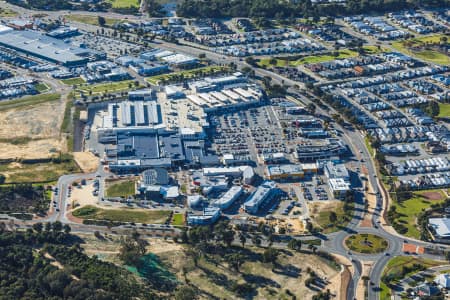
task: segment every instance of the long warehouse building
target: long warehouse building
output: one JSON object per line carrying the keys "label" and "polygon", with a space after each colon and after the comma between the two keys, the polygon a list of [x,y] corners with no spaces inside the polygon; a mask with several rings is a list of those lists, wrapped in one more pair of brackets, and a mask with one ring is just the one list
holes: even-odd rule
{"label": "long warehouse building", "polygon": [[65,66],[77,66],[86,64],[91,58],[99,54],[93,50],[77,47],[63,41],[40,33],[36,31],[28,30],[18,31],[20,30],[8,30],[9,27],[1,25],[0,32],[0,46],[10,49],[58,64]]}

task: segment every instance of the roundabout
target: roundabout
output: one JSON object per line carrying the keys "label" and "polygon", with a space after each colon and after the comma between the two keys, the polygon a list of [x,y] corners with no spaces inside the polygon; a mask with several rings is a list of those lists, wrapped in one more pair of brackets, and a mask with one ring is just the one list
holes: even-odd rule
{"label": "roundabout", "polygon": [[364,233],[360,233],[351,235],[345,239],[344,243],[346,248],[352,251],[363,254],[374,254],[383,252],[388,249],[389,244],[387,240],[379,236],[374,234]]}

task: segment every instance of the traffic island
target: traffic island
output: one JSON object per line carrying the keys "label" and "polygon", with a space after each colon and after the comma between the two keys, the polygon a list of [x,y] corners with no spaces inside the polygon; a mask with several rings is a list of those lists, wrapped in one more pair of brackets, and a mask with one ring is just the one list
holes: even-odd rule
{"label": "traffic island", "polygon": [[384,252],[388,247],[388,242],[383,238],[379,236],[372,234],[355,234],[348,237],[345,241],[345,245],[348,249],[358,253],[367,254],[372,254]]}

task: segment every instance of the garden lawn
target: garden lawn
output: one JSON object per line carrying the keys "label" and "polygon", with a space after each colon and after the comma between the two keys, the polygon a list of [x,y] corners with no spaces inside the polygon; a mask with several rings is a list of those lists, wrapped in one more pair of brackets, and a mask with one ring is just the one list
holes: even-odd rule
{"label": "garden lawn", "polygon": [[165,210],[145,210],[128,208],[116,209],[104,209],[93,206],[88,205],[77,209],[72,212],[73,216],[83,219],[104,220],[123,222],[148,223],[149,224],[160,224],[164,223],[167,219],[171,211]]}
{"label": "garden lawn", "polygon": [[[420,213],[424,210],[428,209],[432,204],[437,203],[442,203],[445,199],[444,195],[441,190],[427,190],[425,191],[420,191],[412,193],[414,195],[411,199],[398,203],[396,201],[395,205],[397,208],[397,212],[401,214],[402,216],[398,218],[399,222],[403,224],[408,230],[405,235],[406,236],[417,239],[420,239],[420,232],[416,224],[416,219]],[[423,194],[428,192],[437,192],[441,193],[441,199],[437,200],[430,200],[423,196]]]}

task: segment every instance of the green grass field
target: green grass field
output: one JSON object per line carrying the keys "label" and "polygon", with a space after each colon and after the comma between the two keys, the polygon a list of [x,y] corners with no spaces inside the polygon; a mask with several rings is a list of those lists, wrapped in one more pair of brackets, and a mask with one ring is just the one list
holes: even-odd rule
{"label": "green grass field", "polygon": [[141,88],[142,86],[141,85],[135,86],[135,82],[132,80],[124,80],[124,81],[104,83],[93,85],[83,85],[76,89],[76,91],[79,95],[82,91],[85,95],[96,95],[104,93],[111,93],[123,91],[127,91],[133,89]]}
{"label": "green grass field", "polygon": [[138,8],[140,4],[140,1],[138,0],[110,0],[109,2],[111,3],[113,8],[121,8],[136,7]]}
{"label": "green grass field", "polygon": [[106,192],[106,196],[109,197],[124,197],[131,196],[136,194],[135,187],[135,182],[133,181],[122,181],[120,182],[112,183],[107,187]]}
{"label": "green grass field", "polygon": [[130,208],[116,209],[104,209],[88,205],[77,209],[72,212],[73,216],[83,219],[105,220],[123,222],[147,223],[152,224],[159,224],[164,223],[167,219],[171,211],[163,210],[139,210]]}
{"label": "green grass field", "polygon": [[[338,56],[330,55],[332,54],[326,55],[316,55],[308,56],[301,58],[297,60],[289,60],[289,56],[281,59],[275,59],[275,66],[279,67],[290,66],[296,66],[304,64],[324,62],[333,60],[338,59],[343,59],[357,56],[358,54],[357,52],[351,50],[346,49],[338,51]],[[367,54],[375,54],[387,51],[387,49],[383,48],[378,49],[378,46],[367,46],[363,47]],[[258,61],[258,65],[263,67],[267,67],[272,66],[271,62],[272,58],[264,58]]]}
{"label": "green grass field", "polygon": [[[386,266],[383,271],[382,276],[394,274],[401,274],[402,268],[405,267],[412,267],[413,264],[421,264],[427,268],[442,265],[446,263],[444,262],[436,261],[428,259],[421,258],[408,256],[398,256],[391,259]],[[391,293],[390,295],[390,290],[388,286],[382,282],[380,286],[381,289],[380,294],[380,300],[390,299]],[[411,275],[416,272],[406,273],[405,277]]]}
{"label": "green grass field", "polygon": [[51,89],[44,83],[39,83],[35,85],[36,90],[41,93],[45,92]]}
{"label": "green grass field", "polygon": [[41,104],[47,102],[59,100],[62,96],[59,94],[54,93],[52,94],[42,94],[30,96],[27,96],[13,100],[9,100],[1,101],[0,104],[0,111],[7,110],[14,108],[23,107],[32,105]]}
{"label": "green grass field", "polygon": [[[98,18],[97,16],[83,15],[72,14],[65,16],[65,17],[67,21],[71,21],[83,23],[98,26]],[[107,26],[111,26],[118,22],[122,22],[123,20],[122,19],[110,18],[105,18],[105,25]]]}
{"label": "green grass field", "polygon": [[445,117],[449,118],[450,116],[450,103],[439,103],[440,113],[439,112],[439,117]]}
{"label": "green grass field", "polygon": [[354,234],[349,237],[345,240],[345,244],[347,248],[353,251],[361,253],[378,253],[382,252],[386,250],[388,246],[388,242],[383,238],[376,235],[370,234]]}
{"label": "green grass field", "polygon": [[215,74],[227,71],[228,69],[227,67],[217,66],[208,66],[206,67],[198,68],[194,69],[177,72],[167,74],[163,74],[150,77],[146,78],[145,80],[150,83],[156,85],[163,80],[167,81],[174,80],[178,77],[182,76],[186,79],[199,77],[204,75],[206,76]]}
{"label": "green grass field", "polygon": [[[444,201],[445,197],[442,191],[438,190],[430,190],[426,191],[422,191],[414,192],[414,196],[410,199],[400,203],[395,203],[397,210],[402,216],[396,219],[405,226],[408,230],[405,234],[405,236],[420,239],[420,234],[419,230],[416,225],[416,219],[419,214],[424,210],[428,209],[432,204],[436,203],[440,203]],[[437,200],[430,200],[423,196],[426,192],[439,192],[441,195],[441,199]]]}
{"label": "green grass field", "polygon": [[432,35],[423,37],[411,39],[404,41],[393,42],[392,45],[395,49],[408,55],[433,63],[444,65],[450,65],[450,57],[444,54],[435,50],[430,49],[426,49],[419,51],[412,51],[410,47],[421,46],[427,43],[436,43],[440,42],[440,38],[444,35]]}
{"label": "green grass field", "polygon": [[0,8],[0,17],[13,17],[17,15],[17,12],[11,10],[6,8]]}
{"label": "green grass field", "polygon": [[74,77],[76,78],[62,79],[61,82],[67,85],[80,85],[86,83],[85,80],[80,77]]}
{"label": "green grass field", "polygon": [[180,213],[177,213],[173,215],[172,225],[181,226],[185,225],[184,214]]}

